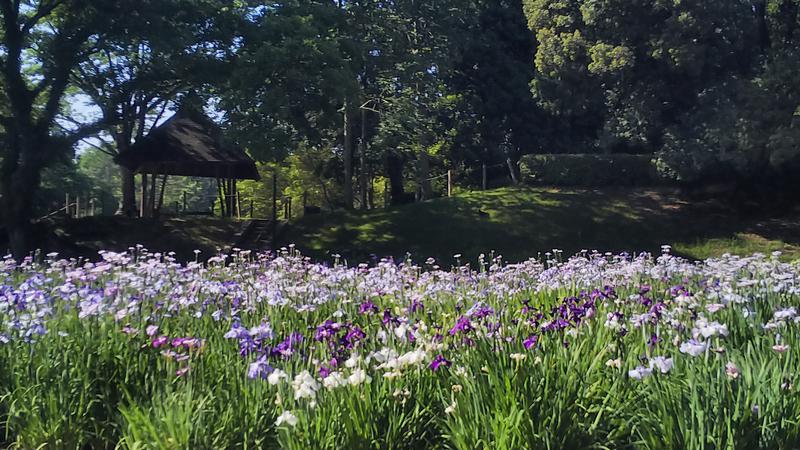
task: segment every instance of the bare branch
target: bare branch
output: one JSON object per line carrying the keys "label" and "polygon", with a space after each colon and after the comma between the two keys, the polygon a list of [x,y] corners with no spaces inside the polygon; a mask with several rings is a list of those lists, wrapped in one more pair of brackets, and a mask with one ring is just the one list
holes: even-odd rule
{"label": "bare branch", "polygon": [[85,139],[93,136],[107,129],[113,125],[104,119],[102,119],[90,124],[86,124],[77,130],[73,130],[65,136],[68,142],[73,145]]}
{"label": "bare branch", "polygon": [[165,100],[163,103],[162,107],[158,114],[156,115],[155,119],[152,124],[150,129],[149,132],[151,132],[157,127],[159,122],[163,116],[166,110],[169,103],[169,100]]}
{"label": "bare branch", "polygon": [[107,147],[100,146],[91,142],[87,137],[79,141],[91,147],[92,147],[101,152],[109,156],[114,157],[119,154],[116,150],[112,150]]}
{"label": "bare branch", "polygon": [[48,16],[59,6],[63,4],[63,0],[53,0],[50,2],[46,2],[42,1],[34,14],[26,20],[22,26],[22,33],[23,35],[28,33],[43,19]]}

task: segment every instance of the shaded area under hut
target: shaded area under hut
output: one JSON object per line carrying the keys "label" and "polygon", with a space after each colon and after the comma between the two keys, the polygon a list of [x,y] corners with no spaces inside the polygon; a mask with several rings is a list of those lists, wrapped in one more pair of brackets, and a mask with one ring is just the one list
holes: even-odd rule
{"label": "shaded area under hut", "polygon": [[237,180],[260,180],[254,160],[247,155],[243,149],[225,139],[220,127],[204,114],[189,108],[180,110],[174,115],[115,158],[119,164],[141,175],[140,217],[157,217],[163,205],[165,187],[169,176],[186,176],[217,179],[218,193],[223,218],[238,216],[242,208],[237,186]]}

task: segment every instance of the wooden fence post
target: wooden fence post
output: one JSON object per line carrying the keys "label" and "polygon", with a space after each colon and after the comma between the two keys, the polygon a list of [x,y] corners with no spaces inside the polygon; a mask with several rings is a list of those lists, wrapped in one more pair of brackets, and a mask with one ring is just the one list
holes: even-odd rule
{"label": "wooden fence post", "polygon": [[153,173],[150,177],[150,189],[148,209],[149,211],[149,217],[155,217],[156,199],[156,195],[157,183],[156,185],[157,178],[157,174]]}
{"label": "wooden fence post", "polygon": [[487,188],[487,168],[486,163],[482,163],[482,190],[486,190]]}
{"label": "wooden fence post", "polygon": [[272,217],[273,223],[277,222],[278,213],[277,210],[277,174],[273,171],[272,188]]}
{"label": "wooden fence post", "polygon": [[447,196],[450,197],[452,196],[452,171],[448,169],[447,174]]}
{"label": "wooden fence post", "polygon": [[272,185],[273,189],[272,196],[272,222],[271,226],[272,230],[272,237],[271,242],[273,250],[277,244],[276,242],[277,226],[277,173],[273,171]]}
{"label": "wooden fence post", "polygon": [[237,219],[241,219],[241,198],[238,189],[237,181],[234,181],[234,186],[236,206],[237,215]]}
{"label": "wooden fence post", "polygon": [[67,217],[71,217],[70,210],[71,206],[70,205],[70,197],[69,193],[66,193],[65,196],[65,213]]}
{"label": "wooden fence post", "polygon": [[148,177],[146,173],[142,173],[141,178],[141,190],[140,213],[140,217],[144,218],[148,216],[147,212],[148,210],[147,206],[148,204]]}
{"label": "wooden fence post", "polygon": [[391,194],[389,188],[389,181],[387,177],[385,180],[384,178],[384,208],[388,208],[390,206],[391,202]]}

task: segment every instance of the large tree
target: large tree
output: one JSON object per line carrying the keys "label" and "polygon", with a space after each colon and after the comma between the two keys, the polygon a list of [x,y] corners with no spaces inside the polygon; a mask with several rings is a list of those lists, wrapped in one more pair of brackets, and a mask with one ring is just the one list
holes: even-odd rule
{"label": "large tree", "polygon": [[744,75],[752,65],[756,26],[751,2],[722,0],[694,2],[602,0],[587,2],[575,0],[524,0],[529,25],[537,40],[535,59],[537,74],[532,85],[534,94],[541,105],[570,123],[573,133],[586,136],[586,143],[605,151],[654,151],[663,144],[663,130],[677,121],[679,116],[702,101],[701,93],[728,75]]}
{"label": "large tree", "polygon": [[498,169],[503,165],[507,168],[512,179],[517,179],[516,166],[521,155],[549,149],[555,133],[550,130],[552,123],[538,106],[530,93],[530,83],[536,74],[530,60],[535,50],[535,40],[528,29],[520,0],[481,0],[471,2],[469,10],[464,12],[467,18],[449,27],[450,51],[454,68],[447,81],[449,92],[457,97],[453,127],[456,131],[451,156],[455,162],[473,163],[479,162]]}
{"label": "large tree", "polygon": [[1,0],[0,5],[0,67],[3,89],[3,102],[7,106],[0,113],[0,122],[3,127],[0,169],[0,210],[14,256],[21,257],[31,248],[28,233],[35,195],[40,183],[42,169],[70,152],[73,144],[85,136],[95,133],[107,124],[96,123],[66,130],[57,127],[57,121],[71,76],[80,64],[99,50],[107,33],[119,25],[119,18],[126,18],[134,2],[114,0]]}
{"label": "large tree", "polygon": [[[260,8],[248,16],[233,59],[234,69],[227,82],[219,87],[219,106],[225,113],[229,128],[254,157],[262,161],[277,161],[300,149],[326,149],[331,158],[345,156],[345,147],[352,152],[352,132],[352,112],[356,107],[357,78],[351,67],[351,58],[347,48],[353,40],[348,33],[345,12],[338,3],[327,1],[288,1],[274,2],[270,8]],[[345,176],[345,166],[340,159],[338,183],[346,187],[349,176]],[[335,202],[346,207],[348,195],[343,195]]]}
{"label": "large tree", "polygon": [[[239,21],[248,10],[245,5],[215,0],[195,0],[173,1],[165,0],[156,8],[140,7],[125,28],[109,34],[104,41],[101,50],[80,64],[73,81],[92,101],[107,122],[115,124],[106,131],[111,142],[96,147],[111,157],[127,149],[156,125],[179,96],[191,90],[201,89],[205,83],[220,82],[226,72],[226,63],[240,25]],[[120,167],[122,186],[121,214],[132,216],[136,214],[134,173],[124,167]]]}

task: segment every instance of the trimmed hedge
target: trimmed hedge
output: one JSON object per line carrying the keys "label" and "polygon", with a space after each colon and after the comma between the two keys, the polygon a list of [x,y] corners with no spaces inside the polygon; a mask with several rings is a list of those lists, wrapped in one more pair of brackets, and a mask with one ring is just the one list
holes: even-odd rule
{"label": "trimmed hedge", "polygon": [[564,186],[644,186],[664,183],[668,181],[660,175],[651,155],[611,154],[533,154],[522,157],[520,164],[521,175],[525,183]]}

